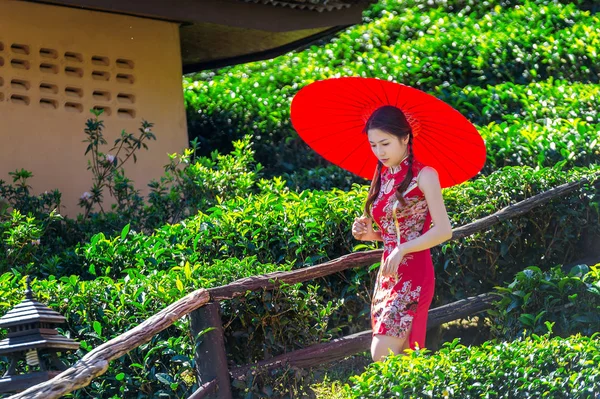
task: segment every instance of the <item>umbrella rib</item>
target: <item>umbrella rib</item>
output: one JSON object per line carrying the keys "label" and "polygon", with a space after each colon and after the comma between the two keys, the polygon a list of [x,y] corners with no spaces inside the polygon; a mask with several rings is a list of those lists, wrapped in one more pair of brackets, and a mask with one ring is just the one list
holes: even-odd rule
{"label": "umbrella rib", "polygon": [[[439,117],[434,119],[425,118],[421,118],[417,115],[414,116],[422,123],[426,123],[439,125],[446,126],[451,126],[449,125],[444,123],[437,122],[439,121]],[[467,131],[469,130],[462,128],[458,128],[458,130]],[[465,117],[465,123],[471,124]],[[462,115],[460,116],[464,118]],[[453,127],[456,125],[452,125]]]}
{"label": "umbrella rib", "polygon": [[[349,95],[347,96],[342,97],[338,95],[337,97],[336,95],[336,99],[341,97],[341,98],[349,100],[349,102],[345,102],[337,100],[335,101],[339,101],[342,104],[353,106],[353,107],[361,109],[370,103],[367,101],[361,101],[359,100],[355,97]],[[337,94],[343,94],[341,93],[337,92],[339,93]],[[351,94],[353,93],[348,93]]]}
{"label": "umbrella rib", "polygon": [[335,87],[335,91],[339,94],[340,94],[344,93],[349,94],[342,98],[351,99],[355,101],[359,106],[363,108],[371,103],[370,101],[360,101],[356,95],[356,89],[354,89],[354,92],[350,91],[347,90],[346,85],[336,85],[339,87]]}
{"label": "umbrella rib", "polygon": [[447,132],[447,131],[436,128],[425,128],[421,133],[422,135],[426,135],[426,136],[431,132],[435,132],[435,134],[439,134],[441,136],[450,137],[478,147],[480,146],[480,143],[478,143],[474,140],[472,138],[466,137],[462,135],[457,135]]}
{"label": "umbrella rib", "polygon": [[[366,166],[369,162],[369,158],[367,157],[363,165],[359,170],[359,173],[357,174],[361,175]],[[372,179],[371,177],[370,179]]]}
{"label": "umbrella rib", "polygon": [[402,90],[402,86],[399,86],[397,89],[396,98],[394,103],[392,104],[396,107],[398,107],[398,100],[400,96],[400,94]]}
{"label": "umbrella rib", "polygon": [[[468,175],[467,171],[463,168],[461,164],[457,163],[454,159],[445,153],[441,151],[439,151],[439,148],[430,141],[426,139],[423,141],[427,141],[431,147],[437,150],[437,152],[432,154],[442,155],[449,160],[455,165],[457,166],[457,168],[464,172],[467,176]],[[447,168],[444,166],[444,167],[448,173],[449,176],[455,181],[456,181],[453,176],[449,173]],[[443,164],[445,163],[440,163],[440,165],[445,165]]]}
{"label": "umbrella rib", "polygon": [[361,79],[360,82],[363,83],[362,86],[367,88],[372,94],[374,94],[377,99],[380,103],[384,103],[384,101],[379,97],[378,93],[375,92],[365,81]]}
{"label": "umbrella rib", "polygon": [[[458,163],[451,157],[444,152],[440,151],[438,145],[434,145],[438,143],[435,141],[431,141],[431,138],[423,137],[421,139],[422,141],[426,141],[429,145],[438,151],[437,154],[441,154],[443,155],[454,163],[462,169],[461,164]],[[462,161],[471,164],[469,165],[477,166],[477,163],[473,161],[468,158],[462,158]]]}
{"label": "umbrella rib", "polygon": [[[421,107],[421,106],[442,105],[448,107],[452,109],[453,109],[450,105],[440,100],[433,96],[423,92],[425,94],[431,98],[427,98],[423,101],[418,103],[414,103],[406,105],[406,111],[409,112],[415,112],[415,109]],[[416,91],[417,89],[412,88]],[[427,111],[422,111],[425,112]]]}
{"label": "umbrella rib", "polygon": [[[331,113],[330,116],[334,116],[339,117],[337,116],[352,117],[356,117],[357,115],[357,113],[346,114],[338,113]],[[360,119],[348,119],[343,122],[347,122],[359,120]],[[349,111],[346,109],[336,109],[336,110]],[[333,109],[335,108],[325,108],[328,109]],[[319,107],[322,109],[325,107]]]}
{"label": "umbrella rib", "polygon": [[[364,144],[360,142],[358,144],[353,150],[349,151],[348,151],[347,155],[341,160],[335,162],[340,165],[347,159],[358,149]],[[332,151],[336,151],[339,149],[336,147],[330,147],[330,150],[327,151],[322,153],[321,155],[325,157],[328,154]]]}
{"label": "umbrella rib", "polygon": [[[331,121],[333,122],[323,123],[318,125],[310,126],[297,127],[296,130],[299,132],[303,132],[312,130],[317,129],[323,129],[332,126],[337,126],[340,124],[335,122]],[[364,125],[363,121],[358,120],[354,119],[352,120],[347,121],[349,122],[353,122],[357,121],[361,124],[357,125],[353,125],[349,127],[345,127],[345,129],[352,129],[361,128],[361,132]]]}
{"label": "umbrella rib", "polygon": [[[447,168],[444,164],[445,163],[440,163],[441,167],[445,170],[445,173],[446,175],[451,177],[452,178],[453,182],[454,180],[451,176],[451,174]],[[431,151],[431,149],[426,146],[423,148],[433,156],[435,156],[435,153]]]}
{"label": "umbrella rib", "polygon": [[[347,107],[345,108],[337,108],[326,106],[320,106],[319,109],[336,110],[345,111],[349,111]],[[354,113],[350,115],[352,116],[356,116],[356,113]],[[344,116],[347,114],[338,114]],[[353,108],[357,108],[359,107],[355,107]],[[343,106],[343,104],[340,105]],[[337,113],[336,115],[338,115]]]}
{"label": "umbrella rib", "polygon": [[350,128],[345,128],[339,131],[337,131],[331,134],[318,137],[310,142],[306,142],[310,145],[325,138],[333,137],[333,136],[346,132],[355,128],[354,126]]}
{"label": "umbrella rib", "polygon": [[388,96],[387,95],[387,91],[384,85],[382,80],[379,80],[379,83],[383,93],[384,93],[385,97],[387,101],[388,105],[391,105],[391,103]]}

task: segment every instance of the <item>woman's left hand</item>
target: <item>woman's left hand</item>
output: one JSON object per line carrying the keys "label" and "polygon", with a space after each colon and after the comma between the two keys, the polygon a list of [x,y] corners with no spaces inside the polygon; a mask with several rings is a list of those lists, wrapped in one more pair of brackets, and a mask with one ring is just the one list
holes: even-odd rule
{"label": "woman's left hand", "polygon": [[406,254],[404,252],[401,246],[397,246],[390,254],[383,263],[382,268],[382,276],[397,276],[398,267],[400,263]]}

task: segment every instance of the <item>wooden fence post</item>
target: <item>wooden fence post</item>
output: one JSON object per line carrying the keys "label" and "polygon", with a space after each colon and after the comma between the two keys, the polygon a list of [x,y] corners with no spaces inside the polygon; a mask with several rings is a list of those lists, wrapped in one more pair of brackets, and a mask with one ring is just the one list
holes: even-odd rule
{"label": "wooden fence post", "polygon": [[200,338],[201,342],[196,345],[195,356],[196,366],[198,381],[200,386],[207,384],[216,379],[217,383],[217,392],[207,397],[221,399],[232,399],[230,374],[228,368],[224,342],[224,334],[221,319],[219,302],[210,302],[204,306],[190,313],[190,326],[193,338],[197,339],[199,333],[210,327],[214,327],[215,329],[205,333]]}

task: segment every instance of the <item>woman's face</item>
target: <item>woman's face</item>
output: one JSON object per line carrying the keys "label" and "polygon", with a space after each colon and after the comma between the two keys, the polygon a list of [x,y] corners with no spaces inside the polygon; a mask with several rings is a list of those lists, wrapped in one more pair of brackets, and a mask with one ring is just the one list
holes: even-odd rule
{"label": "woman's face", "polygon": [[368,129],[368,138],[373,152],[378,159],[387,167],[398,166],[408,153],[408,134],[405,138],[401,139],[380,129]]}

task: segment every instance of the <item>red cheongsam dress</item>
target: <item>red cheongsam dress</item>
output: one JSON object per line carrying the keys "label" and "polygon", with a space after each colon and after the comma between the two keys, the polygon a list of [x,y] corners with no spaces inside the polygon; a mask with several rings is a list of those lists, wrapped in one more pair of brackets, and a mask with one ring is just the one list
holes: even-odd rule
{"label": "red cheongsam dress", "polygon": [[[384,260],[388,257],[397,245],[396,225],[392,214],[394,205],[397,200],[395,192],[405,177],[409,166],[407,157],[394,170],[384,167],[382,171],[380,193],[371,207],[373,218],[381,232],[384,248],[371,305],[371,313],[372,335],[380,334],[402,338],[408,337],[408,343],[411,349],[423,348],[425,344],[428,311],[433,298],[435,283],[434,269],[429,249],[411,253],[405,256],[399,264],[397,276],[383,276],[381,271]],[[405,207],[398,203],[396,212],[401,243],[415,239],[428,231],[431,225],[431,218],[424,194],[417,186],[417,178],[424,165],[413,159],[412,167],[413,176],[404,196],[406,203]]]}

